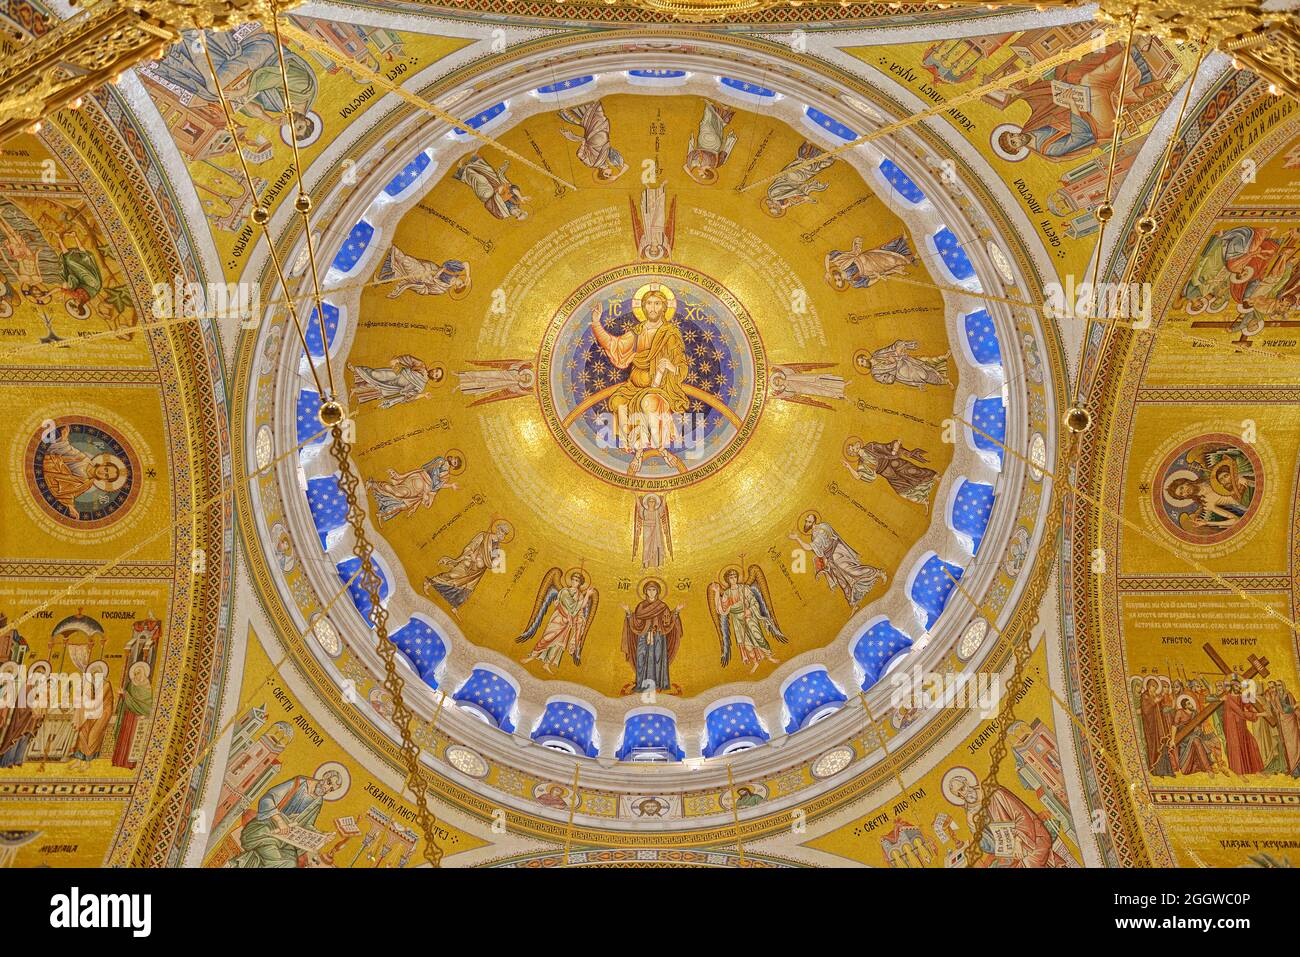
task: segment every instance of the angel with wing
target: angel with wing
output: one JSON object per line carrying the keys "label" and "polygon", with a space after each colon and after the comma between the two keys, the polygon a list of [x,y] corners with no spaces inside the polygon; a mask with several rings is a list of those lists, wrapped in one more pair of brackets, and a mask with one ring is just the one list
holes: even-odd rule
{"label": "angel with wing", "polygon": [[455,372],[458,378],[456,391],[475,397],[470,407],[527,396],[534,392],[536,378],[532,362],[525,360],[499,359],[495,360],[469,360],[480,369]]}
{"label": "angel with wing", "polygon": [[819,371],[835,367],[836,363],[788,363],[773,366],[770,377],[771,393],[774,398],[825,409],[833,408],[822,399],[842,400],[846,397],[845,390],[846,382],[842,377]]}
{"label": "angel with wing", "polygon": [[652,492],[638,495],[634,508],[633,548],[632,555],[634,559],[640,549],[643,568],[658,568],[665,562],[665,551],[668,558],[672,558],[672,537],[667,503],[662,494]]}
{"label": "angel with wing", "polygon": [[675,196],[668,204],[665,185],[654,187],[644,187],[639,208],[629,196],[633,236],[640,259],[651,261],[667,260],[671,255],[675,236],[675,225],[677,201]]}
{"label": "angel with wing", "polygon": [[741,566],[732,565],[723,570],[719,581],[711,582],[707,589],[710,614],[720,638],[722,667],[729,664],[731,657],[731,642],[733,637],[743,662],[750,665],[752,674],[764,660],[776,664],[768,636],[786,644],[787,639],[776,622],[765,576],[758,565],[749,565],[747,578],[741,582]]}
{"label": "angel with wing", "polygon": [[598,607],[599,593],[582,569],[570,569],[566,583],[559,567],[551,567],[540,584],[528,628],[514,640],[523,644],[535,635],[550,612],[550,619],[531,652],[523,661],[540,660],[544,670],[553,674],[553,667],[561,663],[565,652],[570,653],[575,665],[579,665],[583,646],[592,620]]}

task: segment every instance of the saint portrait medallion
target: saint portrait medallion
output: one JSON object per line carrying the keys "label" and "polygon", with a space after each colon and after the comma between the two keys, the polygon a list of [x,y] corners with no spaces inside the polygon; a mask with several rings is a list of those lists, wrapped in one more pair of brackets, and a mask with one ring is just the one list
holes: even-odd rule
{"label": "saint portrait medallion", "polygon": [[1197,436],[1182,443],[1168,454],[1156,473],[1151,491],[1156,513],[1164,527],[1178,539],[1195,544],[1213,544],[1233,537],[1244,529],[1258,510],[1264,492],[1264,469],[1258,453],[1234,435],[1215,433]]}
{"label": "saint portrait medallion", "polygon": [[673,264],[636,264],[617,268],[589,280],[565,301],[544,335],[538,359],[538,396],[549,431],[568,455],[589,473],[616,486],[643,491],[664,491],[690,485],[712,475],[732,460],[750,437],[759,419],[767,389],[767,366],[761,339],[744,305],[722,285],[701,273]]}
{"label": "saint portrait medallion", "polygon": [[83,416],[73,415],[47,420],[31,437],[27,446],[24,472],[29,490],[45,514],[61,525],[77,529],[103,528],[122,519],[140,493],[140,466],[138,458],[123,436],[106,423]]}

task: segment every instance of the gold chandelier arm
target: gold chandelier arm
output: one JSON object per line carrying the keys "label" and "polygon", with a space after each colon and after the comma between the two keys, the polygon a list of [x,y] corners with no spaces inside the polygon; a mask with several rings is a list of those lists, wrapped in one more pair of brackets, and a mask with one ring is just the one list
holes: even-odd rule
{"label": "gold chandelier arm", "polygon": [[169,45],[180,40],[183,31],[193,29],[224,29],[271,17],[270,0],[101,0],[74,16],[61,22],[40,38],[0,37],[0,143],[38,124],[41,120],[63,108],[78,105],[81,98],[140,63],[158,59]]}

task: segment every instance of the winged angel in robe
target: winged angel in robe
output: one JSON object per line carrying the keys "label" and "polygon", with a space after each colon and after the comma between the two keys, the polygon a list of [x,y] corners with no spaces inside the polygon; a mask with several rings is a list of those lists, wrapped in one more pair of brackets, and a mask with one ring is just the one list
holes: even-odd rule
{"label": "winged angel in robe", "polygon": [[710,614],[720,638],[721,666],[727,666],[731,659],[731,644],[734,640],[743,662],[749,665],[752,674],[764,660],[776,664],[768,637],[783,643],[787,642],[775,619],[767,583],[761,568],[750,564],[747,578],[742,583],[740,567],[734,565],[724,569],[720,581],[710,582],[707,591]]}
{"label": "winged angel in robe", "polygon": [[633,559],[640,549],[643,568],[658,568],[664,563],[665,557],[672,558],[672,546],[671,529],[667,502],[661,494],[651,492],[639,495],[634,508]]}
{"label": "winged angel in robe", "polygon": [[469,360],[479,369],[455,372],[459,379],[455,390],[475,398],[468,405],[472,407],[527,396],[533,393],[536,381],[532,362],[525,360],[501,359],[497,360]]}
{"label": "winged angel in robe", "polygon": [[575,665],[581,665],[581,655],[585,640],[599,603],[599,593],[582,569],[574,569],[569,572],[567,583],[559,567],[553,567],[545,575],[540,585],[528,627],[514,640],[523,644],[536,634],[549,612],[550,618],[529,655],[521,661],[540,660],[544,670],[550,673],[556,665],[561,663],[566,652],[571,656]]}
{"label": "winged angel in robe", "polygon": [[676,197],[668,204],[665,185],[646,187],[643,191],[639,209],[629,196],[634,241],[640,258],[649,261],[667,260],[671,255],[675,237]]}

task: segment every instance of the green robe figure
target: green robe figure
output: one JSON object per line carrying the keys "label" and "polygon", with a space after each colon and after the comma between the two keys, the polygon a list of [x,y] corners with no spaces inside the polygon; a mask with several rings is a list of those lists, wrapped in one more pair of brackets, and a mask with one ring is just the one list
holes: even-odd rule
{"label": "green robe figure", "polygon": [[342,787],[342,780],[337,771],[329,770],[320,778],[299,776],[268,789],[261,797],[256,809],[247,811],[240,841],[243,852],[228,865],[240,868],[293,868],[306,866],[308,853],[280,838],[291,824],[313,829],[326,797]]}

